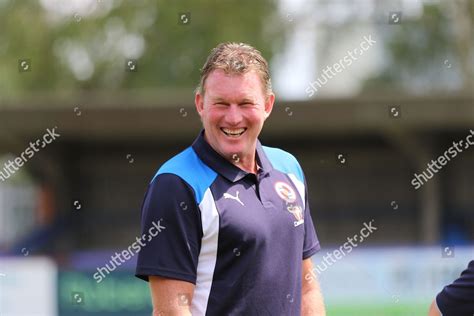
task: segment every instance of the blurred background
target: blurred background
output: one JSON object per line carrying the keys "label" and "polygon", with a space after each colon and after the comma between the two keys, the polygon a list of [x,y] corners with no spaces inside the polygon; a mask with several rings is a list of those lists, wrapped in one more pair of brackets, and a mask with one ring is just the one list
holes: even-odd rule
{"label": "blurred background", "polygon": [[[474,0],[411,1],[221,0],[180,1],[112,0],[0,0],[0,315],[151,315],[151,303],[147,284],[133,277],[136,256],[122,264],[98,284],[92,274],[140,237],[140,207],[147,185],[161,164],[190,145],[202,127],[193,105],[193,91],[199,80],[199,71],[211,49],[223,41],[247,42],[260,50],[270,63],[277,104],[260,137],[263,144],[292,152],[300,161],[307,180],[313,220],[323,249],[312,258],[317,267],[329,315],[423,315],[441,287],[454,280],[474,257],[474,146],[463,146],[474,129]],[[324,267],[324,256],[339,248],[371,221],[378,228],[342,258]],[[463,139],[462,150],[429,179],[428,164]],[[30,147],[54,129],[58,136],[36,150]],[[349,57],[352,63],[332,74],[327,68]],[[424,172],[425,180],[417,190],[412,180]],[[361,54],[348,57],[356,48]]]}

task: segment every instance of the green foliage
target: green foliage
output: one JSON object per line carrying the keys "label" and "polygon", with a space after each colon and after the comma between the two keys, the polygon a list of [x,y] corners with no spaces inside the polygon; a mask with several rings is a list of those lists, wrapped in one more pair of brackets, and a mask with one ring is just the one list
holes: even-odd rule
{"label": "green foliage", "polygon": [[[105,0],[91,1],[90,10],[59,12],[42,4],[49,1],[24,1],[0,0],[0,94],[9,96],[38,91],[57,94],[66,92],[88,90],[114,91],[126,89],[162,90],[195,87],[199,78],[199,72],[210,50],[220,42],[227,41],[245,42],[257,47],[269,61],[275,52],[281,50],[286,35],[280,23],[272,23],[277,14],[275,1],[269,0],[258,1],[244,0],[125,1]],[[23,57],[31,60],[31,72],[20,72],[17,61]],[[126,71],[127,59],[137,59],[137,72]],[[180,23],[179,13],[191,13],[189,24]],[[57,1],[57,6],[63,6],[70,2]]]}
{"label": "green foliage", "polygon": [[[472,36],[467,35],[471,43],[464,43],[465,47],[460,49],[459,42],[465,41],[462,32],[469,32],[469,30],[460,30],[459,25],[463,24],[462,20],[472,19],[472,12],[458,12],[455,16],[454,3],[424,4],[422,15],[418,17],[403,17],[401,25],[388,25],[380,29],[380,36],[384,37],[385,47],[385,60],[383,69],[372,77],[367,79],[364,84],[364,89],[370,91],[392,90],[397,91],[409,91],[419,93],[437,90],[449,90],[449,86],[460,88],[470,85],[466,78],[469,71],[466,58],[460,54],[460,50],[467,51],[474,49]],[[474,1],[466,0],[471,5],[474,9]]]}

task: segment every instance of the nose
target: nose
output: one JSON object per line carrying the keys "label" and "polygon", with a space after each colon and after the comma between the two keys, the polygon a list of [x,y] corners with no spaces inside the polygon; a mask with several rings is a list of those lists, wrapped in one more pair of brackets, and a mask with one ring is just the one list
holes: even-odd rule
{"label": "nose", "polygon": [[230,104],[227,110],[225,118],[226,123],[230,125],[234,125],[236,126],[240,124],[242,120],[242,115],[240,107],[236,104]]}

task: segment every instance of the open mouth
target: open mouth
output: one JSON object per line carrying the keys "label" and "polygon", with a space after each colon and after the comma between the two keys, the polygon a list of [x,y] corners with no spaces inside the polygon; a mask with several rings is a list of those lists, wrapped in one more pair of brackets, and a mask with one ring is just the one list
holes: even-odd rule
{"label": "open mouth", "polygon": [[247,129],[247,128],[230,129],[226,128],[221,128],[221,130],[226,136],[231,137],[232,137],[236,138],[241,136]]}

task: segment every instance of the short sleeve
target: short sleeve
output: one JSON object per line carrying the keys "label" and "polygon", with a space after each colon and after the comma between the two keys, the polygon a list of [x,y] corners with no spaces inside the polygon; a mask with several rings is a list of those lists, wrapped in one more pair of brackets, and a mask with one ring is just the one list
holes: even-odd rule
{"label": "short sleeve", "polygon": [[303,259],[309,258],[320,250],[320,245],[314,226],[312,219],[309,203],[308,193],[306,179],[305,182],[305,199],[304,222],[304,226],[305,232],[303,250]]}
{"label": "short sleeve", "polygon": [[[168,173],[157,175],[149,185],[142,204],[141,225],[142,238],[141,249],[138,253],[136,272],[137,277],[147,281],[149,276],[158,276],[170,278],[196,283],[198,257],[200,252],[202,235],[202,229],[200,213],[193,190],[183,179],[176,175]],[[150,238],[149,233],[158,222],[162,229],[155,237]]]}
{"label": "short sleeve", "polygon": [[471,261],[466,270],[462,272],[461,276],[451,284],[447,286],[437,295],[436,300],[437,305],[443,316],[473,315],[474,315],[474,261]]}

